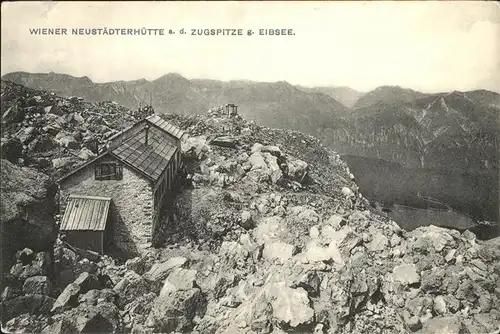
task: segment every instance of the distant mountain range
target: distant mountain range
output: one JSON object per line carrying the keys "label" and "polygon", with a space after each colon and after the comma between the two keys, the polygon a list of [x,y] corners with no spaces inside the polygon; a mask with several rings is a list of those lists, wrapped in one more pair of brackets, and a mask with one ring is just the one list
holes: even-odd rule
{"label": "distant mountain range", "polygon": [[357,101],[355,108],[351,110],[348,135],[338,134],[331,139],[341,152],[398,162],[408,167],[435,168],[461,170],[489,170],[498,168],[499,137],[500,129],[500,95],[491,91],[480,90],[465,92],[454,91],[449,93],[425,94],[396,87],[381,87],[365,95]]}
{"label": "distant mountain range", "polygon": [[485,169],[498,168],[500,94],[484,90],[428,94],[396,86],[382,86],[363,94],[348,87],[305,87],[292,85],[287,82],[222,81],[199,79],[189,80],[178,74],[170,73],[152,81],[141,80],[94,83],[87,77],[76,78],[65,74],[51,73],[35,74],[23,72],[5,74],[2,78],[31,88],[50,91],[63,96],[79,96],[93,101],[111,100],[131,109],[151,103],[157,112],[163,113],[196,114],[226,103],[235,103],[244,117],[266,126],[288,128],[305,132],[316,136],[342,154],[351,154],[394,161],[408,167],[417,168],[425,167],[481,170]]}

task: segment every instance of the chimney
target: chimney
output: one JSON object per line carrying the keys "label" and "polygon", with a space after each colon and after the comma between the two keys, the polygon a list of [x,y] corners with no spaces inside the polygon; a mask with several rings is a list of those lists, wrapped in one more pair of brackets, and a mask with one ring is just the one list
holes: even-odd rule
{"label": "chimney", "polygon": [[145,145],[148,145],[148,138],[150,125],[147,123],[146,122],[145,131],[146,131],[145,136]]}

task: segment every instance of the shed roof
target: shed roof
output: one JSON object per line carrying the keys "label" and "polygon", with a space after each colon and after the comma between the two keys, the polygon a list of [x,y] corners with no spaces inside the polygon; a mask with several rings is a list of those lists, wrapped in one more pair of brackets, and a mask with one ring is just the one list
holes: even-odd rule
{"label": "shed roof", "polygon": [[78,230],[103,231],[105,230],[111,199],[112,198],[107,197],[87,196],[70,194],[65,212],[61,222],[60,230]]}

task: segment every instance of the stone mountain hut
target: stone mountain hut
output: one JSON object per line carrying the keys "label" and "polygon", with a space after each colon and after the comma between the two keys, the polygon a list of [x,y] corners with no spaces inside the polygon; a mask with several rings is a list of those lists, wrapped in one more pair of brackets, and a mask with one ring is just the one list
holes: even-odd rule
{"label": "stone mountain hut", "polygon": [[111,137],[106,149],[96,157],[58,180],[59,188],[60,210],[63,215],[61,222],[60,231],[66,235],[66,242],[80,248],[104,252],[108,243],[115,246],[128,257],[136,256],[140,247],[156,239],[163,239],[160,226],[161,219],[160,214],[164,204],[173,198],[178,172],[182,166],[181,155],[181,139],[184,132],[156,115],[152,115]]}

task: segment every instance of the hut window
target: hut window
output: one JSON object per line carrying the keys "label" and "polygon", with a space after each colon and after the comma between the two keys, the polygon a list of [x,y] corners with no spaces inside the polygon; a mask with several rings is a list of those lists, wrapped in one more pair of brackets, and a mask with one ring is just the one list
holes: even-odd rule
{"label": "hut window", "polygon": [[98,180],[121,180],[123,177],[122,169],[122,165],[115,162],[105,162],[107,163],[103,163],[97,164],[95,166],[95,179]]}

